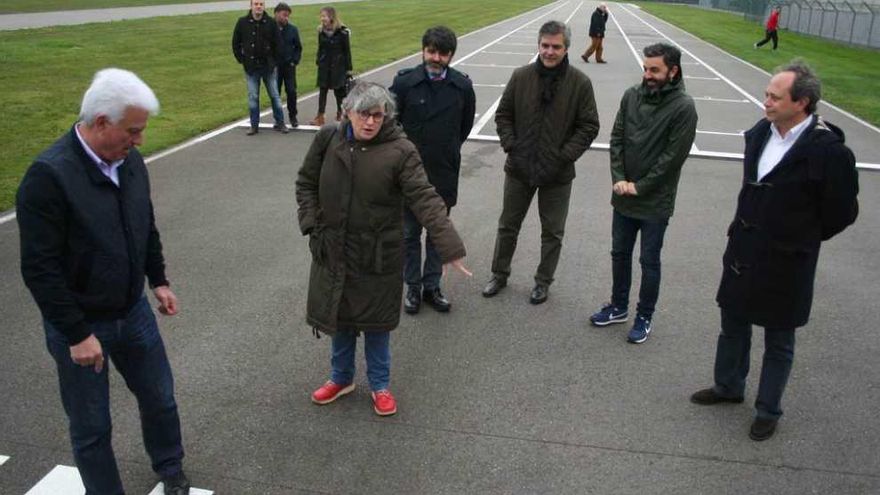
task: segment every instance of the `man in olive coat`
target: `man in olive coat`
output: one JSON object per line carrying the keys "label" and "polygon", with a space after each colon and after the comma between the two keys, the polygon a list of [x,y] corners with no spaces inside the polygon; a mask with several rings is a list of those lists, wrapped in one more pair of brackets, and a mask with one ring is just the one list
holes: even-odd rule
{"label": "man in olive coat", "polygon": [[667,225],[673,213],[680,172],[695,139],[697,115],[692,98],[685,93],[679,49],[667,44],[653,44],[644,49],[644,72],[642,82],[630,88],[624,93],[611,135],[610,148],[613,217],[612,222],[612,264],[613,282],[611,302],[590,317],[592,325],[601,326],[627,321],[632,272],[632,256],[637,234],[641,236],[640,261],[642,272],[637,315],[626,340],[637,344],[645,341],[652,329],[652,318],[659,293],[661,270],[660,254]]}
{"label": "man in olive coat", "polygon": [[765,327],[765,349],[755,405],[756,414],[749,433],[750,438],[759,441],[772,437],[782,413],[781,400],[790,372],[794,355],[795,329],[807,323],[811,308],[814,281],[821,242],[833,237],[855,221],[858,213],[858,180],[853,153],[845,146],[843,132],[816,114],[816,107],[821,95],[821,85],[813,71],[803,62],[796,60],[775,73],[765,91],[765,117],[745,134],[744,172],[735,215],[729,227],[727,248],[723,257],[723,272],[717,298],[721,311],[721,333],[718,339],[714,371],[714,386],[694,393],[690,401],[702,405],[743,402],[750,360],[749,355],[753,324]]}
{"label": "man in olive coat", "polygon": [[[460,150],[472,128],[475,114],[475,94],[469,77],[449,66],[458,44],[454,32],[447,27],[438,26],[427,29],[422,38],[423,63],[413,68],[401,70],[394,79],[391,91],[396,97],[399,119],[408,137],[418,148],[428,179],[445,202],[448,211],[456,204],[461,157]],[[408,314],[418,313],[422,299],[439,312],[450,311],[451,304],[441,290],[442,263],[430,237],[426,237],[424,269],[421,262],[422,246],[421,239],[423,227],[408,207],[404,213],[405,252],[404,257],[404,280],[408,284],[403,307]]]}
{"label": "man in olive coat", "polygon": [[495,118],[501,146],[507,154],[502,211],[499,222],[492,265],[493,276],[482,292],[485,297],[493,297],[506,286],[521,224],[536,193],[541,223],[541,257],[530,298],[531,304],[540,304],[546,301],[560,255],[572,184],[575,174],[574,163],[589,147],[599,130],[599,123],[591,80],[584,74],[569,64],[567,53],[571,39],[570,29],[560,21],[549,21],[540,28],[538,39],[539,57],[535,62],[515,70],[504,90]]}

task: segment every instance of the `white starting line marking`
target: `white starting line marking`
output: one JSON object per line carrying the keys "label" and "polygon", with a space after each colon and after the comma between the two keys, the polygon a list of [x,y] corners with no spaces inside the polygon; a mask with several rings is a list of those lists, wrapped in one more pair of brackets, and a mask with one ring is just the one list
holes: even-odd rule
{"label": "white starting line marking", "polygon": [[2,465],[9,460],[10,457],[8,456],[0,455],[0,465]]}
{"label": "white starting line marking", "polygon": [[490,64],[469,63],[465,64],[460,64],[461,66],[472,67],[478,67],[499,68],[510,68],[514,69],[520,67],[520,65],[512,65]]}
{"label": "white starting line marking", "polygon": [[729,132],[711,131],[705,131],[697,130],[696,133],[699,134],[717,135],[728,136],[735,136],[739,137],[743,136],[744,132],[742,131],[737,132],[733,133]]}
{"label": "white starting line marking", "polygon": [[686,75],[685,74],[684,79],[703,80],[717,81],[722,79],[716,77],[712,77],[692,76]]}
{"label": "white starting line marking", "polygon": [[532,56],[535,54],[532,52],[526,52],[504,51],[483,51],[482,53],[488,54],[511,55],[527,55]]}
{"label": "white starting line marking", "polygon": [[720,102],[735,103],[751,103],[746,99],[735,99],[717,98],[709,96],[703,97],[692,97],[692,99],[702,101]]}
{"label": "white starting line marking", "polygon": [[[25,495],[85,495],[85,490],[78,469],[74,467],[61,465],[56,465],[53,469],[28,491]],[[190,495],[213,495],[213,491],[193,487],[190,490]],[[164,491],[163,483],[159,482],[147,495],[162,495]]]}
{"label": "white starting line marking", "polygon": [[471,84],[475,87],[485,87],[502,88],[506,87],[506,84],[479,84],[473,83],[475,84]]}
{"label": "white starting line marking", "polygon": [[503,42],[498,44],[500,45],[521,46],[525,46],[534,47],[538,44],[536,43],[529,43],[509,42]]}

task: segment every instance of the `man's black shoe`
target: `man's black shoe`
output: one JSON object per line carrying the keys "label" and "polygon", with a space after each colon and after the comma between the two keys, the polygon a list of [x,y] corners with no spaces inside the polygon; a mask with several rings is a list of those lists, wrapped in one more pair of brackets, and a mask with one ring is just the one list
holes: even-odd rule
{"label": "man's black shoe", "polygon": [[438,312],[447,312],[451,309],[451,304],[442,292],[439,287],[432,289],[423,291],[423,300]]}
{"label": "man's black shoe", "polygon": [[293,128],[297,128],[299,127],[299,123],[297,119],[296,118],[292,118],[290,122],[290,127]]}
{"label": "man's black shoe", "polygon": [[774,419],[756,418],[750,427],[749,436],[753,441],[763,441],[769,439],[774,435],[778,421]]}
{"label": "man's black shoe", "polygon": [[190,492],[190,483],[184,472],[180,471],[178,474],[162,478],[162,482],[164,486],[164,495],[188,495]]}
{"label": "man's black shoe", "polygon": [[414,286],[408,286],[407,289],[404,300],[404,309],[407,314],[415,314],[419,312],[421,301],[421,296],[419,288]]}
{"label": "man's black shoe", "polygon": [[283,123],[279,124],[274,124],[273,129],[283,134],[285,134],[289,133],[289,128],[288,130],[287,126]]}
{"label": "man's black shoe", "polygon": [[492,278],[483,289],[482,294],[485,297],[492,297],[496,295],[507,285],[507,281],[505,278],[501,278],[497,276],[493,276]]}
{"label": "man's black shoe", "polygon": [[256,134],[259,132],[259,128],[257,127],[250,127],[248,131],[246,133],[247,136],[251,136]]}
{"label": "man's black shoe", "polygon": [[713,388],[707,388],[694,393],[690,398],[690,402],[700,405],[713,405],[721,403],[742,403],[745,399],[742,397],[737,397],[729,398],[718,395]]}
{"label": "man's black shoe", "polygon": [[548,287],[540,284],[537,284],[531,292],[530,297],[530,303],[534,305],[542,304],[547,300],[548,296]]}

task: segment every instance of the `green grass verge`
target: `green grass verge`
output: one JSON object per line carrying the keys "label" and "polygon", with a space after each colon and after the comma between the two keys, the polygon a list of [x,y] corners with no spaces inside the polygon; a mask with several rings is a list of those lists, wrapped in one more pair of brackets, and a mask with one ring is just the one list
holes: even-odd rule
{"label": "green grass verge", "polygon": [[[13,206],[15,192],[22,175],[35,156],[69,128],[78,114],[81,97],[96,70],[113,66],[134,70],[154,89],[162,106],[161,115],[151,118],[142,152],[149,154],[247,115],[246,88],[242,70],[231,55],[231,36],[235,21],[244,12],[230,12],[167,18],[158,18],[0,33],[0,106],[7,117],[0,120],[0,212]],[[545,0],[445,0],[441,3],[418,0],[385,0],[338,4],[339,17],[353,30],[352,47],[355,72],[362,72],[419,51],[422,32],[429,26],[444,23],[461,35],[549,2]],[[301,94],[313,90],[316,78],[314,62],[319,5],[297,7],[293,21],[301,30],[304,47],[303,61],[297,75]],[[310,118],[316,108],[301,104],[301,118]],[[266,105],[265,91],[260,100]]]}
{"label": "green grass verge", "polygon": [[[66,10],[94,9],[159,5],[208,2],[217,0],[26,0],[0,0],[0,14],[39,12],[46,12]],[[247,9],[247,1],[242,1],[243,8]]]}
{"label": "green grass verge", "polygon": [[803,58],[816,70],[823,84],[823,99],[852,113],[875,125],[880,125],[880,101],[877,97],[880,92],[880,54],[877,50],[857,48],[819,38],[781,30],[779,34],[779,48],[775,52],[767,45],[758,50],[753,49],[753,44],[763,38],[764,30],[760,24],[744,20],[742,14],[713,11],[687,6],[645,2],[637,2],[645,11],[657,16],[730,53],[770,72],[775,68],[797,57]]}

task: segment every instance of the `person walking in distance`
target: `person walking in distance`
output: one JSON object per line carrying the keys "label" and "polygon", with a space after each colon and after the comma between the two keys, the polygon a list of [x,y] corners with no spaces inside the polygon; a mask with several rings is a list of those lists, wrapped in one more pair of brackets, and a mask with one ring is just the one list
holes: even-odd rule
{"label": "person walking in distance", "polygon": [[608,16],[607,6],[603,1],[592,14],[589,29],[589,36],[591,40],[591,44],[581,56],[582,60],[588,63],[591,55],[595,52],[596,58],[596,62],[602,64],[606,63],[603,54],[604,49],[603,45],[605,34],[605,29]]}
{"label": "person walking in distance", "polygon": [[781,10],[781,6],[774,6],[771,10],[765,25],[766,29],[764,38],[760,41],[754,44],[754,48],[756,49],[764,45],[772,39],[772,49],[776,51],[778,44],[778,26]]}

